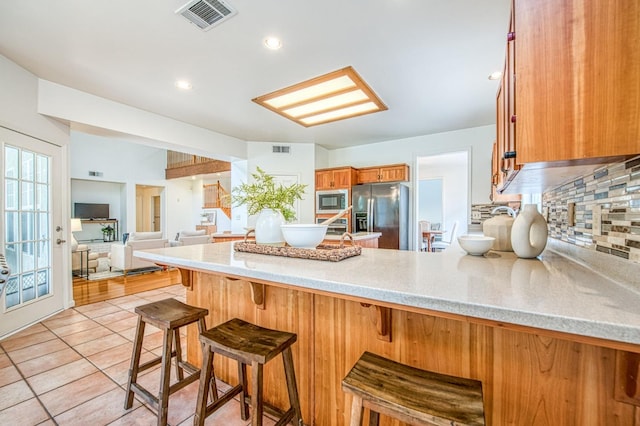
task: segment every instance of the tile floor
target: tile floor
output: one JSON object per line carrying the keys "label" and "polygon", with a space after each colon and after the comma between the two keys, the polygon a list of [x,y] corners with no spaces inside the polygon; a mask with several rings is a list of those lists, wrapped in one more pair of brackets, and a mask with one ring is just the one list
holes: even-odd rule
{"label": "tile floor", "polygon": [[[169,297],[184,301],[186,291],[181,284],[70,309],[0,341],[0,425],[155,425],[157,420],[154,412],[138,399],[130,410],[124,410],[126,383],[137,319],[133,311],[136,306]],[[170,425],[192,425],[198,386],[198,381],[171,395],[168,416]],[[221,424],[230,426],[251,424],[240,419],[239,402],[233,401],[206,419],[206,425]],[[143,346],[143,361],[161,353],[162,332],[147,324]],[[159,366],[141,373],[139,383],[156,393],[159,386]],[[265,425],[269,426],[275,423],[265,416]],[[172,381],[176,377],[172,370]]]}

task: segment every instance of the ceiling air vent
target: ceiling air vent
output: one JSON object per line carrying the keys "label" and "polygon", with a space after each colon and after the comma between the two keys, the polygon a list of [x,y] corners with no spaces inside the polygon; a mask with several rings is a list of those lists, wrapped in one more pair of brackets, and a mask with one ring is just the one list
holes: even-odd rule
{"label": "ceiling air vent", "polygon": [[272,152],[274,153],[278,153],[289,154],[290,152],[290,146],[286,146],[272,145]]}
{"label": "ceiling air vent", "polygon": [[235,15],[237,11],[227,3],[219,0],[192,0],[174,12],[181,15],[200,28],[205,31],[210,29]]}

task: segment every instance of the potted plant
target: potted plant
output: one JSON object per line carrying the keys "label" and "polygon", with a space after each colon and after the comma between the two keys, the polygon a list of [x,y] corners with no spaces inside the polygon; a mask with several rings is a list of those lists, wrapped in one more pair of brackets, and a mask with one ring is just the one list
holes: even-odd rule
{"label": "potted plant", "polygon": [[261,244],[267,244],[284,245],[284,240],[280,228],[281,223],[292,221],[296,219],[293,205],[296,200],[301,200],[307,185],[297,183],[285,186],[276,182],[274,176],[268,174],[258,167],[256,173],[251,173],[254,182],[241,184],[232,190],[234,205],[246,205],[248,214],[252,215],[259,214],[255,229],[256,243]]}
{"label": "potted plant", "polygon": [[114,241],[114,239],[115,229],[110,225],[103,226],[105,225],[103,225],[101,229],[101,230],[103,234],[103,241],[105,242]]}

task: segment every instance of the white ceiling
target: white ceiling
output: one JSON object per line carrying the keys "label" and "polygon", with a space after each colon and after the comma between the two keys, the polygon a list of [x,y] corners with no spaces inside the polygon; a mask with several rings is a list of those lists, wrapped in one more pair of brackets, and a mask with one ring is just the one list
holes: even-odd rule
{"label": "white ceiling", "polygon": [[[330,149],[486,125],[495,123],[495,96],[498,82],[486,79],[491,72],[502,69],[510,0],[228,0],[239,13],[206,33],[174,13],[186,0],[120,0],[98,1],[76,0],[1,1],[0,5],[0,53],[39,77],[109,99],[238,138],[253,141],[317,143]],[[253,103],[251,98],[351,65],[390,108],[386,111],[306,129]],[[261,44],[269,34],[283,39],[283,49],[271,52]],[[175,79],[190,79],[194,89],[186,93],[174,87]]]}

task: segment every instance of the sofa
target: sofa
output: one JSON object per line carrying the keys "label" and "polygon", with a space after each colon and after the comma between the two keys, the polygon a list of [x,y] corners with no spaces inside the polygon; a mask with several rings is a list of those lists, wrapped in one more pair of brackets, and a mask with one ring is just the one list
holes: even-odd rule
{"label": "sofa", "polygon": [[186,231],[182,230],[176,237],[176,244],[174,245],[180,246],[185,245],[204,244],[211,243],[212,239],[210,235],[206,235],[206,230]]}
{"label": "sofa", "polygon": [[110,270],[116,269],[123,271],[126,275],[128,271],[136,269],[152,267],[158,266],[156,264],[134,257],[133,252],[139,250],[145,250],[159,248],[163,248],[169,246],[167,238],[162,238],[162,231],[157,232],[132,232],[124,243],[112,244],[109,256],[109,264]]}

